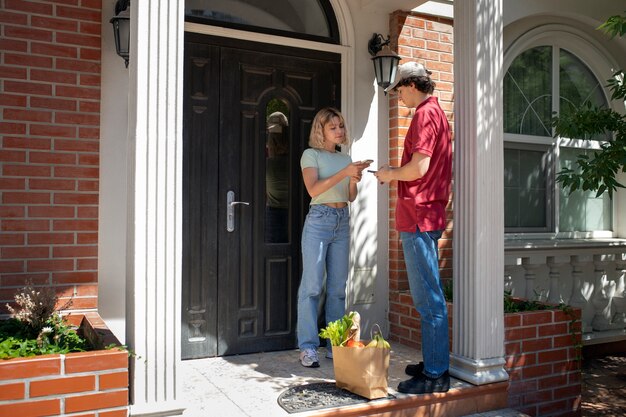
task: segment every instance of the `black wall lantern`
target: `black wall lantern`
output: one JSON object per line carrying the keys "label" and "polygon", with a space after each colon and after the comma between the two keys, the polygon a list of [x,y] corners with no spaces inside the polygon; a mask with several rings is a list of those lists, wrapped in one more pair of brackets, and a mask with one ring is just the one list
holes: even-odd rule
{"label": "black wall lantern", "polygon": [[115,17],[111,18],[110,22],[113,26],[116,50],[117,54],[125,60],[125,66],[128,67],[129,60],[130,38],[130,0],[117,0],[115,7]]}
{"label": "black wall lantern", "polygon": [[401,58],[389,48],[390,39],[388,35],[386,41],[381,34],[374,33],[368,44],[368,51],[372,56],[377,84],[384,89],[386,88],[394,81],[398,64]]}

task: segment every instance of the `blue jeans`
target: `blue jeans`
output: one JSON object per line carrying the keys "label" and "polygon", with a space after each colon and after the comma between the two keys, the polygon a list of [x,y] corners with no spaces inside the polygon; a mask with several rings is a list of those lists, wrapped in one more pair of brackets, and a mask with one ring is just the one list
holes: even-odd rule
{"label": "blue jeans", "polygon": [[447,307],[440,280],[438,260],[438,241],[443,231],[418,232],[413,233],[401,232],[401,236],[405,261],[410,289],[414,304],[421,317],[422,349],[424,364],[424,375],[434,378],[441,376],[449,367],[449,354],[448,321]]}
{"label": "blue jeans", "polygon": [[349,267],[350,228],[349,223],[349,211],[348,207],[337,209],[321,204],[311,205],[305,221],[302,236],[302,251],[303,273],[298,293],[297,318],[297,329],[298,345],[300,349],[311,348],[316,349],[319,345],[319,332],[317,322],[319,301],[324,288],[324,278],[326,274],[326,291],[325,314],[326,323],[340,319],[345,313],[346,285]]}

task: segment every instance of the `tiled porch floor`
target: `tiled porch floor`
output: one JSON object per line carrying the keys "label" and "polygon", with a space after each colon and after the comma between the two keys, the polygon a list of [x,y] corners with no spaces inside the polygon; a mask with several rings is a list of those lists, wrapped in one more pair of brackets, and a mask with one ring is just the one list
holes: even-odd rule
{"label": "tiled porch floor", "polygon": [[[324,358],[325,349],[320,348],[320,367],[314,369],[302,367],[299,362],[297,350],[242,355],[183,361],[181,372],[183,387],[182,398],[186,407],[183,417],[227,416],[232,417],[262,417],[303,416],[307,413],[289,414],[278,404],[277,399],[282,392],[291,386],[322,381],[334,381],[333,365],[331,360]],[[395,391],[399,382],[407,378],[403,371],[406,365],[422,359],[420,353],[410,348],[397,344],[392,348],[389,375],[389,393],[401,398],[406,396]],[[451,388],[471,387],[471,385],[453,378]],[[511,411],[488,415],[497,415],[502,417],[521,416]]]}

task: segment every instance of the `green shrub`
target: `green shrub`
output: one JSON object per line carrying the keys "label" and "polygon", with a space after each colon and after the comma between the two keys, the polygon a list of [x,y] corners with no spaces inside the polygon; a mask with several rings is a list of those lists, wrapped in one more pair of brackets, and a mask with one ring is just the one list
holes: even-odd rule
{"label": "green shrub", "polygon": [[[12,316],[10,319],[0,321],[0,359],[6,359],[56,353],[62,354],[87,350],[91,348],[88,342],[81,337],[76,331],[56,310],[58,298],[52,289],[46,287],[37,289],[30,284],[17,292],[14,298],[17,307],[6,305]],[[62,307],[68,307],[69,303]]]}
{"label": "green shrub", "polygon": [[554,307],[554,306],[547,304],[542,303],[538,301],[515,298],[513,298],[510,291],[505,291],[504,300],[504,313],[515,313],[529,311],[546,310]]}
{"label": "green shrub", "polygon": [[[504,296],[504,314],[528,311],[544,310],[547,309],[554,308],[554,306],[537,301],[515,298],[512,296],[510,291],[505,291]],[[452,280],[448,280],[443,282],[442,288],[445,299],[448,302],[453,302],[453,287]]]}

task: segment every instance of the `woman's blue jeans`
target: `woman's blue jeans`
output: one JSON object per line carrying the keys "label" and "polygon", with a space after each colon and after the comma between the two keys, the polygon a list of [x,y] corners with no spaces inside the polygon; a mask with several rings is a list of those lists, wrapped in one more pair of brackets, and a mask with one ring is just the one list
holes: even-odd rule
{"label": "woman's blue jeans", "polygon": [[424,364],[424,375],[434,378],[441,376],[449,367],[448,313],[440,279],[438,259],[438,241],[443,231],[418,232],[413,233],[401,232],[401,236],[405,261],[410,289],[414,304],[421,317],[422,349]]}
{"label": "woman's blue jeans", "polygon": [[300,349],[311,348],[316,349],[319,345],[319,333],[317,320],[319,302],[325,283],[326,287],[325,318],[327,323],[340,319],[345,313],[346,285],[349,267],[350,228],[348,207],[337,209],[321,204],[311,205],[305,221],[302,236],[302,251],[303,273],[298,293],[297,318],[297,329],[298,345]]}

